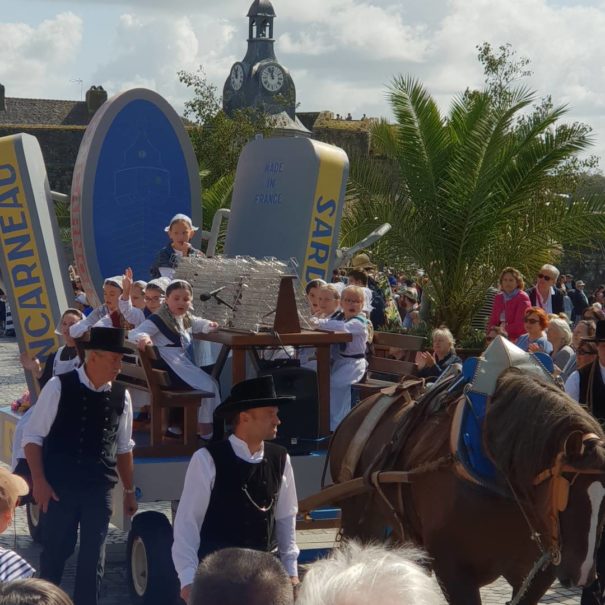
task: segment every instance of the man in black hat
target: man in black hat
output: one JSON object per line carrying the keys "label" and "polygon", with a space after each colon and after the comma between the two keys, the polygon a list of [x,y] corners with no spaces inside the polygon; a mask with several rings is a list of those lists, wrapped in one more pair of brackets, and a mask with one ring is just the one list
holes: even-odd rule
{"label": "man in black hat", "polygon": [[[597,357],[591,362],[572,373],[565,384],[565,390],[573,398],[580,403],[586,405],[593,416],[598,419],[601,424],[605,423],[605,320],[598,320],[596,327],[596,333],[594,338],[582,339],[578,352],[589,343],[596,343],[597,351]],[[596,565],[597,577],[593,584],[583,589],[581,600],[581,605],[600,605],[605,603],[604,595],[605,591],[605,532],[601,538],[596,557],[597,561]]]}
{"label": "man in black hat", "polygon": [[96,605],[103,572],[105,539],[112,510],[112,489],[120,476],[124,489],[124,509],[131,516],[137,509],[133,479],[132,407],[129,395],[121,384],[112,384],[120,370],[122,355],[131,351],[124,346],[124,329],[92,327],[89,342],[83,343],[86,355],[85,364],[78,369],[53,378],[43,388],[24,432],[23,444],[32,475],[34,499],[45,514],[42,551],[40,559],[40,577],[60,585],[65,562],[74,551],[79,525],[80,529],[80,547],[77,566],[74,595],[74,605]]}
{"label": "man in black hat", "polygon": [[293,472],[289,456],[283,447],[265,441],[275,439],[279,425],[278,406],[294,401],[295,397],[277,397],[271,375],[241,382],[233,387],[231,394],[215,411],[215,417],[226,421],[233,426],[233,434],[226,440],[213,443],[195,453],[190,462],[174,524],[173,558],[181,586],[181,596],[187,603],[199,561],[212,552],[228,547],[241,547],[269,552],[278,551],[281,561],[294,584],[298,584],[297,561],[299,550],[296,544],[295,524],[298,507]]}

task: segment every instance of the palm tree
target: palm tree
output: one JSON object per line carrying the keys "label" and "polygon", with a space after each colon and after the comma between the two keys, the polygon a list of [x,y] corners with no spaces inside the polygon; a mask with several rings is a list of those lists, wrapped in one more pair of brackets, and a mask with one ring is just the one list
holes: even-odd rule
{"label": "palm tree", "polygon": [[371,134],[374,147],[385,159],[381,166],[370,159],[353,162],[348,203],[342,225],[344,242],[364,235],[381,222],[388,220],[394,227],[381,243],[378,256],[392,264],[405,260],[409,265],[424,269],[430,280],[437,323],[446,323],[457,336],[462,335],[503,267],[514,266],[531,276],[545,260],[553,261],[553,253],[564,245],[595,242],[605,234],[605,204],[601,199],[573,200],[552,188],[555,173],[575,154],[590,145],[590,133],[581,125],[556,125],[566,110],[560,107],[521,116],[535,99],[526,89],[511,90],[507,104],[496,103],[488,92],[467,93],[455,99],[447,116],[441,115],[436,103],[420,83],[411,78],[395,80],[390,90],[390,100],[396,120],[394,126],[382,121],[374,126]]}
{"label": "palm tree", "polygon": [[[211,184],[202,188],[202,226],[204,230],[210,231],[214,217],[217,211],[222,208],[230,208],[235,178],[235,172],[232,171],[219,178]],[[221,252],[224,244],[224,239],[226,235],[226,225],[222,225],[216,252]]]}

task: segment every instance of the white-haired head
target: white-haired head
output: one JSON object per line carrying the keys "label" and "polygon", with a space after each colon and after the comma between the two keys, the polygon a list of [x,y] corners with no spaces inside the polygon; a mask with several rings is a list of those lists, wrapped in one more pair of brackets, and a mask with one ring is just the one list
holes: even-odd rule
{"label": "white-haired head", "polygon": [[542,272],[546,271],[551,274],[551,275],[553,279],[553,285],[557,280],[560,274],[560,272],[557,267],[551,264],[544,264],[541,269]]}
{"label": "white-haired head", "polygon": [[430,577],[422,566],[426,563],[425,555],[419,550],[409,547],[392,549],[376,545],[364,545],[351,541],[334,550],[330,557],[311,564],[305,576],[296,603],[300,605],[366,605],[373,602],[382,605],[441,605],[445,602],[436,580]]}
{"label": "white-haired head", "polygon": [[548,331],[549,333],[553,330],[558,331],[560,335],[562,346],[571,344],[573,335],[570,327],[567,321],[559,317],[556,317],[549,320]]}

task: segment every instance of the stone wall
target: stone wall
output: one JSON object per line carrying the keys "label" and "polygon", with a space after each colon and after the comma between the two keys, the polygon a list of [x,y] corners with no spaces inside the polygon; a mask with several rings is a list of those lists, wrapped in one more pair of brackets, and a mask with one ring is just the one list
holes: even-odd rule
{"label": "stone wall", "polygon": [[0,131],[0,136],[7,136],[22,133],[30,134],[36,137],[40,144],[45,162],[51,190],[70,195],[72,175],[79,147],[86,128],[82,126],[60,126],[38,127],[1,126]]}
{"label": "stone wall", "polygon": [[[24,132],[35,136],[39,141],[46,165],[51,190],[70,195],[73,169],[81,141],[85,131],[85,126],[0,126],[0,136],[6,136]],[[370,154],[369,120],[355,121],[335,120],[331,112],[310,112],[298,115],[306,127],[313,132],[313,138],[340,147],[345,150],[350,157],[361,155],[366,156]]]}
{"label": "stone wall", "polygon": [[306,117],[317,116],[312,127],[306,126],[313,131],[313,138],[342,148],[351,157],[360,156],[364,157],[369,155],[371,150],[371,143],[369,131],[371,120],[355,120],[351,121],[341,120],[335,120],[332,112],[325,111],[317,114],[306,114]]}

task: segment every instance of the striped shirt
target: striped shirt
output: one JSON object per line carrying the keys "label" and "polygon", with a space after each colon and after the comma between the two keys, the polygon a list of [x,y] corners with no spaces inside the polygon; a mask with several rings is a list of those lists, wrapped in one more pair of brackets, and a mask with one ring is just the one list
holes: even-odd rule
{"label": "striped shirt", "polygon": [[0,547],[0,582],[6,582],[19,579],[32,577],[36,570],[24,559],[16,553],[11,550]]}

